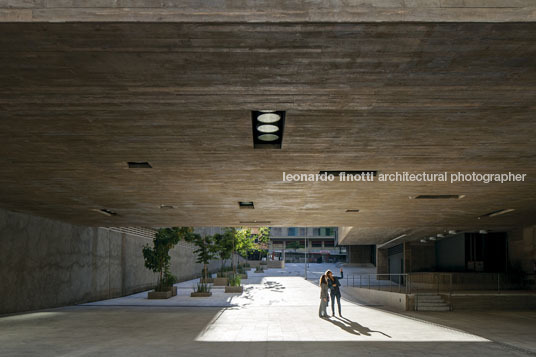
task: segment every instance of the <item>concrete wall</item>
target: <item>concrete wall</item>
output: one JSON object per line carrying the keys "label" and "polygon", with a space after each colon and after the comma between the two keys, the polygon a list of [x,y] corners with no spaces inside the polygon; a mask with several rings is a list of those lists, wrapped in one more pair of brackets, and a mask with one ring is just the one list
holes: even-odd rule
{"label": "concrete wall", "polygon": [[529,226],[508,233],[508,239],[509,243],[508,247],[509,251],[509,260],[512,268],[518,269],[526,273],[532,274],[536,273],[536,226]]}
{"label": "concrete wall", "polygon": [[404,245],[404,273],[418,272],[427,271],[434,271],[436,267],[436,258],[434,244],[433,242],[422,243],[420,242],[405,242]]}
{"label": "concrete wall", "polygon": [[436,243],[436,249],[437,269],[440,271],[464,271],[466,267],[465,264],[465,234],[462,233],[451,237],[444,238]]}
{"label": "concrete wall", "polygon": [[352,245],[347,247],[348,251],[348,262],[351,264],[362,264],[367,265],[373,263],[371,258],[372,250],[372,245]]}
{"label": "concrete wall", "polygon": [[[61,306],[122,296],[152,288],[156,282],[157,276],[145,268],[142,253],[142,246],[151,242],[151,238],[118,232],[105,228],[83,227],[43,218],[8,211],[0,209],[0,314]],[[188,243],[182,242],[170,252],[172,259],[172,271],[181,281],[201,276],[202,264],[196,264],[193,253],[194,247]],[[211,271],[217,270],[220,265],[220,260],[210,264]]]}
{"label": "concrete wall", "polygon": [[386,307],[390,309],[401,311],[413,310],[413,296],[408,294],[399,293],[362,288],[348,287],[344,287],[342,290],[342,295],[351,300],[356,300],[362,303],[377,305],[380,307]]}

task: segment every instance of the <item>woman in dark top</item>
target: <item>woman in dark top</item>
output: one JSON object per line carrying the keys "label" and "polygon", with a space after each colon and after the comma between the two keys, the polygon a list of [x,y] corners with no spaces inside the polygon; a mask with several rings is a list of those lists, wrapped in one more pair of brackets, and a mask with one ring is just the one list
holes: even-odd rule
{"label": "woman in dark top", "polygon": [[320,299],[321,299],[319,310],[319,316],[322,318],[328,317],[327,311],[326,310],[328,303],[329,299],[328,292],[328,283],[327,278],[325,274],[323,274],[320,279],[319,284],[319,285],[321,289]]}
{"label": "woman in dark top", "polygon": [[330,292],[332,312],[332,316],[335,316],[335,300],[337,300],[338,310],[339,314],[342,318],[341,305],[340,301],[341,295],[339,287],[342,285],[338,280],[343,278],[343,270],[341,266],[340,273],[340,277],[335,277],[330,270],[326,271],[325,275],[326,275],[328,279],[328,285]]}

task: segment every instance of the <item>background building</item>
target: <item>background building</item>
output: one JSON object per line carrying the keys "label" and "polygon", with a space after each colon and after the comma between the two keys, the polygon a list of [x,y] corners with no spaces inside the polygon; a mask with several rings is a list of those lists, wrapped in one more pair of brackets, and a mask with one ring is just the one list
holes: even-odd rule
{"label": "background building", "polygon": [[347,262],[347,251],[346,246],[339,246],[337,241],[338,235],[338,227],[271,227],[269,250],[268,255],[269,259],[279,260],[283,260],[287,262],[303,262],[306,256],[308,262]]}

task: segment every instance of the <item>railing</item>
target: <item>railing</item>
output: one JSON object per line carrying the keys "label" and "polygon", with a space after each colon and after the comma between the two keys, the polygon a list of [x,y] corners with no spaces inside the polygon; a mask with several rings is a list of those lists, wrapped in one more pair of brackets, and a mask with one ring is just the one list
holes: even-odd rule
{"label": "railing", "polygon": [[410,294],[411,290],[410,278],[408,274],[346,274],[346,286],[365,288],[386,291]]}
{"label": "railing", "polygon": [[345,278],[347,286],[357,287],[410,294],[428,293],[443,294],[451,294],[456,291],[495,291],[500,292],[506,290],[519,289],[523,289],[523,280],[521,276],[501,273],[473,273],[469,272],[457,273],[446,273],[424,272],[422,273],[398,274],[347,274]]}

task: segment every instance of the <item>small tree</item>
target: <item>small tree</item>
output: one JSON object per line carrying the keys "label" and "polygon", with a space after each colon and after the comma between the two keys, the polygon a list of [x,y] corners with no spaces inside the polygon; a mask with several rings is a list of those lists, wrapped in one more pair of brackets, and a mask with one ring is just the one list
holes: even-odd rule
{"label": "small tree", "polygon": [[[247,256],[247,254],[255,250],[259,249],[261,243],[265,244],[269,241],[270,229],[267,227],[261,227],[258,234],[252,234],[251,229],[246,227],[243,227],[238,229],[234,228],[229,228],[232,235],[233,252],[243,256]],[[236,273],[236,266],[234,263],[234,258],[233,256],[232,264],[233,268],[233,272]],[[254,243],[256,238],[259,243]]]}
{"label": "small tree", "polygon": [[233,253],[233,249],[234,233],[232,229],[226,228],[223,234],[215,234],[212,239],[214,240],[216,253],[221,261],[221,271],[223,272],[225,265],[225,261],[231,258]]}
{"label": "small tree", "polygon": [[157,286],[155,288],[156,291],[164,291],[169,289],[172,276],[170,272],[170,262],[171,258],[169,252],[180,240],[189,238],[192,235],[193,229],[189,227],[173,227],[171,228],[162,228],[157,231],[153,240],[153,246],[146,244],[143,248],[143,254],[145,262],[145,267],[154,272],[159,274]]}
{"label": "small tree", "polygon": [[217,255],[217,248],[214,244],[214,240],[212,236],[204,236],[202,237],[198,234],[194,234],[186,240],[191,242],[197,246],[197,249],[193,252],[197,254],[197,263],[203,264],[203,279],[206,281],[208,277],[208,265],[212,259],[214,259]]}

